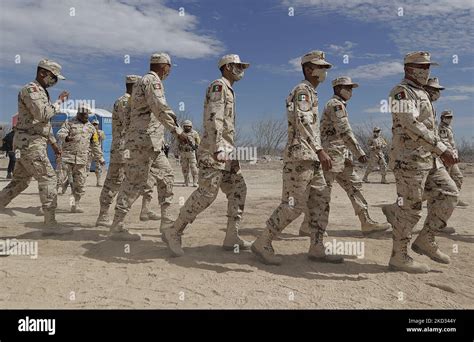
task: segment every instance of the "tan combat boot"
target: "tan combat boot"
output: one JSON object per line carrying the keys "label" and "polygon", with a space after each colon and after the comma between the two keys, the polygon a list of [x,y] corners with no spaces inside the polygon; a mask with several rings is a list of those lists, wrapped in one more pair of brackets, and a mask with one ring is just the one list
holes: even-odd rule
{"label": "tan combat boot", "polygon": [[108,213],[109,207],[101,207],[100,210],[99,215],[96,221],[96,226],[100,226],[109,227],[112,225],[112,222],[109,217]]}
{"label": "tan combat boot", "polygon": [[44,210],[44,225],[45,229],[43,230],[42,235],[48,236],[51,235],[63,235],[72,233],[73,231],[71,228],[62,226],[63,225],[58,224],[55,217],[55,209],[47,209],[49,210]]}
{"label": "tan combat boot", "polygon": [[458,200],[457,205],[459,207],[468,207],[469,205],[470,204],[462,200]]}
{"label": "tan combat boot", "polygon": [[384,184],[388,184],[390,183],[386,180],[386,176],[384,175],[382,175],[381,183]]}
{"label": "tan combat boot", "polygon": [[391,227],[390,224],[386,223],[379,223],[371,219],[369,215],[367,210],[362,210],[358,215],[359,219],[361,223],[361,230],[363,235],[365,236],[369,235],[373,233],[385,231]]}
{"label": "tan combat boot", "polygon": [[369,183],[368,177],[368,173],[366,172],[364,175],[362,180],[364,181],[362,182]]}
{"label": "tan combat boot", "polygon": [[75,200],[74,204],[71,207],[71,212],[74,213],[84,213],[84,211],[80,205],[79,200]]}
{"label": "tan combat boot", "polygon": [[326,249],[323,243],[324,232],[321,229],[316,232],[311,234],[310,244],[310,248],[308,254],[308,258],[313,261],[319,262],[332,263],[344,263],[344,259],[341,255],[336,255],[326,254]]}
{"label": "tan combat boot", "polygon": [[39,207],[39,208],[36,214],[34,215],[37,216],[44,216],[44,212],[42,207]]}
{"label": "tan combat boot", "polygon": [[429,266],[425,264],[416,262],[408,255],[407,248],[409,241],[409,237],[401,240],[393,240],[393,245],[392,254],[389,263],[389,269],[392,271],[401,271],[411,273],[426,273],[430,271]]}
{"label": "tan combat boot", "polygon": [[151,200],[144,197],[142,199],[142,206],[139,219],[141,221],[156,220],[160,220],[160,215],[157,214],[149,209],[149,207]]}
{"label": "tan combat boot", "polygon": [[240,250],[249,250],[253,244],[251,242],[244,240],[240,237],[238,232],[240,224],[240,219],[233,219],[229,218],[227,224],[227,228],[225,238],[223,244],[223,249],[227,251],[233,251],[238,244]]}
{"label": "tan combat boot", "polygon": [[193,187],[198,187],[197,177],[195,176],[193,176]]}
{"label": "tan combat boot", "polygon": [[446,264],[450,264],[450,257],[440,251],[435,239],[434,233],[430,230],[424,227],[410,248],[415,252],[419,254],[428,256],[431,259],[437,262]]}
{"label": "tan combat boot", "polygon": [[189,175],[185,175],[187,176],[184,176],[184,186],[187,187],[189,186]]}
{"label": "tan combat boot", "polygon": [[123,217],[119,219],[116,215],[115,217],[111,227],[110,228],[110,233],[109,237],[111,240],[118,241],[137,241],[141,240],[141,235],[139,234],[131,233],[126,229],[124,227]]}
{"label": "tan combat boot", "polygon": [[252,252],[258,257],[261,262],[268,265],[279,265],[283,262],[283,258],[279,256],[275,255],[275,252],[272,245],[272,241],[276,236],[267,226],[262,233],[253,243],[251,247]]}
{"label": "tan combat boot", "polygon": [[182,240],[181,238],[186,227],[188,223],[184,222],[179,216],[175,222],[167,223],[167,228],[163,227],[162,234],[162,241],[167,244],[169,250],[174,257],[179,257],[184,255],[184,251],[182,248]]}

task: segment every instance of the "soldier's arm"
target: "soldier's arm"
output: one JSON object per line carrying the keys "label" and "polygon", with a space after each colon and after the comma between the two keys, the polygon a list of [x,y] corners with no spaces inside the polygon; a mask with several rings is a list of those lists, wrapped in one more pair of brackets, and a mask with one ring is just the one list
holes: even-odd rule
{"label": "soldier's arm", "polygon": [[307,89],[301,88],[303,89],[297,89],[294,96],[292,100],[294,104],[294,113],[295,115],[294,122],[296,130],[297,130],[302,138],[309,143],[312,149],[316,152],[322,149],[320,137],[319,122],[319,118],[317,117],[315,118],[316,122],[313,123],[314,127],[314,132],[311,123],[313,115],[311,109],[310,95]]}
{"label": "soldier's arm", "polygon": [[207,98],[207,111],[204,120],[204,129],[207,133],[212,143],[211,151],[215,153],[227,150],[225,142],[222,137],[225,105],[225,101],[224,86],[219,82],[214,82],[209,87],[206,94]]}
{"label": "soldier's arm", "polygon": [[92,134],[90,138],[90,150],[92,153],[93,158],[97,161],[101,162],[105,160],[104,159],[103,153],[101,149],[100,143],[98,139],[94,139],[94,134]]}
{"label": "soldier's arm", "polygon": [[180,135],[182,132],[182,130],[177,123],[176,115],[173,111],[168,105],[165,97],[163,91],[162,85],[160,81],[154,81],[146,84],[145,85],[146,100],[156,118],[169,130],[176,135]]}
{"label": "soldier's arm", "polygon": [[59,130],[58,129],[57,135],[58,139],[62,142],[64,142],[67,136],[69,135],[70,131],[68,121],[64,122]]}
{"label": "soldier's arm", "polygon": [[346,110],[342,104],[334,103],[329,103],[326,109],[332,120],[337,136],[344,141],[345,144],[349,149],[356,157],[357,159],[365,155],[365,153],[358,142],[353,133],[349,122],[348,117]]}
{"label": "soldier's arm", "polygon": [[392,92],[391,97],[395,99],[395,101],[400,100],[412,101],[410,106],[402,105],[398,106],[398,111],[392,111],[392,114],[396,116],[403,128],[405,128],[407,134],[414,140],[420,143],[420,145],[429,151],[438,155],[442,154],[446,151],[447,147],[439,138],[435,132],[431,132],[425,125],[417,120],[417,118],[420,114],[418,109],[415,104],[415,99],[409,98],[406,91],[402,88],[398,88]]}
{"label": "soldier's arm", "polygon": [[46,122],[50,120],[60,109],[60,102],[59,100],[54,103],[53,104],[46,100],[41,95],[40,91],[36,85],[32,85],[26,87],[21,90],[21,95],[26,106],[35,119],[41,122]]}

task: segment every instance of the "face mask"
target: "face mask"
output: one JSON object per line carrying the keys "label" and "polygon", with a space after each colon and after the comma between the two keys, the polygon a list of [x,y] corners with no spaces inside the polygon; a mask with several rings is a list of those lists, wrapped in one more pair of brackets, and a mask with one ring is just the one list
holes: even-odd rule
{"label": "face mask", "polygon": [[244,75],[244,70],[236,65],[232,65],[231,70],[232,73],[235,81],[238,81],[242,79]]}
{"label": "face mask", "polygon": [[423,69],[410,67],[406,69],[408,69],[410,77],[414,79],[418,84],[422,85],[426,85],[430,75],[430,69]]}
{"label": "face mask", "polygon": [[352,91],[350,91],[346,89],[341,89],[340,92],[339,91],[341,97],[346,101],[348,101],[352,96]]}
{"label": "face mask", "polygon": [[57,77],[52,76],[49,74],[42,78],[44,84],[46,88],[54,86],[57,82],[58,81]]}
{"label": "face mask", "polygon": [[185,133],[186,132],[190,132],[192,129],[192,128],[187,126],[185,127],[184,128]]}
{"label": "face mask", "polygon": [[440,97],[440,91],[438,90],[429,90],[428,92],[430,96],[430,98],[432,102],[437,101]]}
{"label": "face mask", "polygon": [[443,120],[442,120],[445,124],[450,125],[452,120],[452,118],[443,118]]}
{"label": "face mask", "polygon": [[322,83],[326,79],[327,73],[326,69],[316,68],[314,68],[312,74],[310,75],[317,77],[319,82]]}

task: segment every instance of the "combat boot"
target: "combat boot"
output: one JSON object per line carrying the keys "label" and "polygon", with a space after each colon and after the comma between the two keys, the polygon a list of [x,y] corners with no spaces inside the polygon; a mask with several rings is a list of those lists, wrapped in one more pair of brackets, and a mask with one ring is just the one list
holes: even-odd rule
{"label": "combat boot", "polygon": [[101,207],[100,210],[99,215],[96,221],[96,226],[100,226],[109,227],[112,225],[112,222],[109,217],[108,213],[109,207]]}
{"label": "combat boot", "polygon": [[458,200],[457,205],[459,207],[468,207],[469,205],[470,204],[462,200]]}
{"label": "combat boot", "polygon": [[279,265],[283,262],[283,258],[279,256],[275,255],[275,252],[272,245],[272,242],[276,235],[267,227],[262,233],[253,243],[251,247],[251,251],[258,257],[261,262],[268,265]]}
{"label": "combat boot", "polygon": [[368,209],[367,211],[366,209],[359,212],[358,216],[361,223],[361,230],[363,235],[365,236],[369,235],[373,233],[380,232],[384,231],[390,228],[390,224],[388,223],[379,223],[371,219],[368,213]]}
{"label": "combat boot", "polygon": [[169,250],[174,257],[179,257],[185,254],[182,248],[182,240],[181,238],[186,227],[188,224],[178,217],[178,219],[173,223],[171,220],[171,224],[167,223],[167,227],[159,228],[164,230],[162,230],[162,241],[167,244]]}
{"label": "combat boot", "polygon": [[10,172],[8,173],[7,174],[6,179],[12,179],[12,173]]}
{"label": "combat boot", "polygon": [[225,238],[223,244],[223,249],[227,251],[232,251],[238,245],[240,250],[249,250],[253,244],[251,242],[244,240],[240,237],[238,232],[240,224],[240,219],[233,219],[229,218],[227,224],[227,228]]}
{"label": "combat boot", "polygon": [[401,240],[393,240],[393,245],[392,254],[389,263],[389,269],[392,271],[401,271],[411,273],[426,273],[430,271],[429,266],[425,264],[417,262],[408,255],[407,248],[409,241],[409,237]]}
{"label": "combat boot", "polygon": [[446,226],[447,227],[436,229],[434,231],[435,233],[440,234],[452,235],[452,234],[456,233],[456,231],[454,227],[450,227]]}
{"label": "combat boot", "polygon": [[336,255],[326,254],[326,249],[324,245],[323,240],[324,233],[321,228],[315,232],[311,234],[310,243],[310,248],[308,252],[308,258],[313,261],[319,262],[332,263],[344,263],[344,259],[341,255]]}
{"label": "combat boot", "polygon": [[437,262],[446,264],[450,264],[450,257],[440,251],[438,245],[435,240],[435,235],[430,229],[424,228],[422,230],[411,246],[411,249],[415,252],[419,254],[428,256],[431,259]]}
{"label": "combat boot", "polygon": [[368,176],[367,172],[366,175],[365,173],[362,180],[364,181],[362,182],[369,183]]}
{"label": "combat boot", "polygon": [[382,175],[381,183],[384,184],[388,184],[390,183],[386,180],[386,176],[384,175]]}
{"label": "combat boot", "polygon": [[161,206],[161,221],[159,230],[160,230],[161,235],[166,230],[170,228],[174,225],[174,221],[171,216],[170,211],[170,204],[168,203],[162,203]]}
{"label": "combat boot", "polygon": [[131,233],[126,229],[124,227],[123,218],[120,218],[114,217],[114,220],[110,228],[110,233],[109,237],[111,240],[118,241],[137,241],[141,240],[141,234]]}
{"label": "combat boot", "polygon": [[55,210],[53,209],[47,209],[49,210],[44,210],[44,225],[45,229],[42,231],[42,235],[46,236],[53,235],[63,235],[72,233],[73,231],[71,228],[62,226],[63,225],[58,224],[55,217]]}
{"label": "combat boot", "polygon": [[84,213],[84,211],[80,205],[79,200],[75,200],[74,204],[71,207],[71,212],[74,213]]}
{"label": "combat boot", "polygon": [[44,216],[44,212],[42,207],[39,207],[38,211],[36,212],[35,216]]}
{"label": "combat boot", "polygon": [[392,204],[382,206],[382,211],[386,218],[389,224],[391,224],[393,228],[395,225],[395,210],[396,204],[394,203]]}
{"label": "combat boot", "polygon": [[157,214],[149,209],[149,207],[151,200],[144,197],[143,196],[142,202],[142,206],[139,219],[141,220],[139,221],[158,220],[160,219],[160,215]]}
{"label": "combat boot", "polygon": [[189,186],[189,175],[186,175],[184,178],[184,186],[187,187]]}
{"label": "combat boot", "polygon": [[198,177],[194,176],[193,177],[193,187],[198,187],[198,183],[196,178]]}

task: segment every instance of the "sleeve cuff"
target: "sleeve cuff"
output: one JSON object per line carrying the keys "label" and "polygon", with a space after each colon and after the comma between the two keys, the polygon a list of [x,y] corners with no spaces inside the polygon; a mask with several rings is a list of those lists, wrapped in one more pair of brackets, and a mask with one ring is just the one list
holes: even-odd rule
{"label": "sleeve cuff", "polygon": [[434,149],[434,153],[435,153],[440,156],[441,155],[447,150],[447,146],[443,143],[438,141]]}

